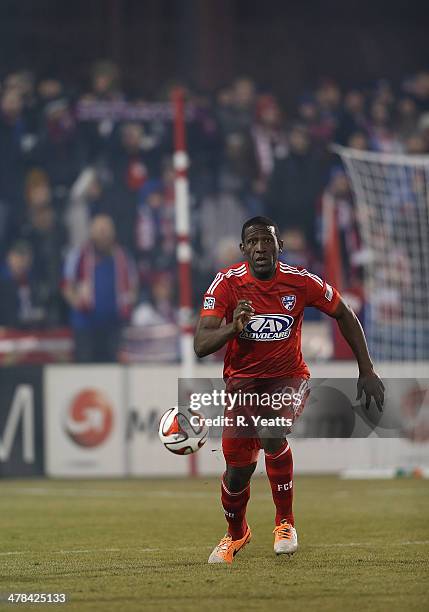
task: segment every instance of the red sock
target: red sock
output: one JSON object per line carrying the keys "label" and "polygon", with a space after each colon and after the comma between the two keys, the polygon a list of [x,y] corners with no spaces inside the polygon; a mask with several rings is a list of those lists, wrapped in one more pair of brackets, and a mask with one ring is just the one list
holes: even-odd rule
{"label": "red sock", "polygon": [[265,453],[265,460],[266,470],[271,486],[274,503],[276,507],[276,512],[275,522],[278,526],[282,519],[286,519],[293,527],[294,523],[294,519],[292,507],[293,499],[293,462],[291,450],[287,441],[276,453],[271,454]]}
{"label": "red sock", "polygon": [[222,476],[221,487],[221,495],[222,505],[224,509],[226,519],[229,525],[228,532],[234,540],[242,538],[247,530],[247,522],[245,517],[247,504],[250,497],[250,482],[245,489],[239,492],[231,492],[227,489]]}

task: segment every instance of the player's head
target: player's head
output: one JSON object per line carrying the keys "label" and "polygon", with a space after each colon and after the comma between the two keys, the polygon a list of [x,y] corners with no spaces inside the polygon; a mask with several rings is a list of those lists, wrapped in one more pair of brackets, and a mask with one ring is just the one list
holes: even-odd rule
{"label": "player's head", "polygon": [[258,278],[262,279],[271,277],[275,269],[279,254],[283,247],[283,242],[280,238],[279,230],[277,224],[268,217],[258,216],[247,220],[242,227],[241,242],[240,247],[241,251],[248,261],[254,275]]}

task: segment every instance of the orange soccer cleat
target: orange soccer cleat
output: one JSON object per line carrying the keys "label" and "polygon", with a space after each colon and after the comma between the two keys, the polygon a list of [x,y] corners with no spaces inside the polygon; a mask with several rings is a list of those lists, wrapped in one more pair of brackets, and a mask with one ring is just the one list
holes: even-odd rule
{"label": "orange soccer cleat", "polygon": [[234,541],[228,533],[221,539],[219,543],[212,552],[208,560],[208,563],[232,563],[236,554],[251,540],[251,532],[248,526],[246,532],[242,538]]}
{"label": "orange soccer cleat", "polygon": [[274,547],[274,551],[277,555],[284,554],[292,555],[298,549],[298,542],[296,530],[285,518],[278,526],[276,526],[273,532],[275,534]]}

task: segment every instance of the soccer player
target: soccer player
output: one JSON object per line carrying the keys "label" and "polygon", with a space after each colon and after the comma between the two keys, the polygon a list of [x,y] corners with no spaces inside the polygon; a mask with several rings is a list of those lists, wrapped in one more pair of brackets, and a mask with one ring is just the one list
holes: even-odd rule
{"label": "soccer player", "polygon": [[[356,358],[359,370],[358,399],[365,393],[367,408],[373,397],[380,411],[384,401],[384,386],[373,367],[362,328],[355,314],[336,290],[317,276],[304,269],[290,266],[277,260],[283,248],[277,225],[269,218],[259,216],[250,219],[243,224],[240,248],[245,261],[219,271],[204,296],[204,301],[195,335],[194,346],[196,354],[201,357],[214,353],[227,344],[224,365],[224,378],[227,390],[278,391],[283,388],[292,389],[302,397],[302,402],[288,407],[293,420],[301,413],[306,396],[309,371],[301,352],[301,331],[304,307],[313,306],[336,319],[342,334],[350,346]],[[297,550],[298,544],[292,507],[293,489],[293,470],[292,451],[285,436],[291,429],[281,428],[276,430],[255,430],[254,437],[230,434],[224,427],[222,445],[226,466],[221,483],[221,498],[228,526],[227,534],[222,538],[209,557],[208,563],[231,563],[237,553],[251,539],[251,532],[246,520],[246,508],[250,495],[250,479],[256,467],[259,450],[264,449],[266,469],[276,510],[274,548],[275,554],[292,554]],[[221,325],[224,318],[227,324]]]}

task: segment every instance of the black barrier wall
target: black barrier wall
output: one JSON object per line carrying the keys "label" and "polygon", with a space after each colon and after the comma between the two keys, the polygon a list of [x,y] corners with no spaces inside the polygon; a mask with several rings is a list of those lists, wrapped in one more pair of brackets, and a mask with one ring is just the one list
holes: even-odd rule
{"label": "black barrier wall", "polygon": [[0,369],[0,477],[15,476],[31,476],[43,474],[44,459],[43,452],[42,380],[43,374],[43,367],[31,366],[29,367],[13,367]]}

